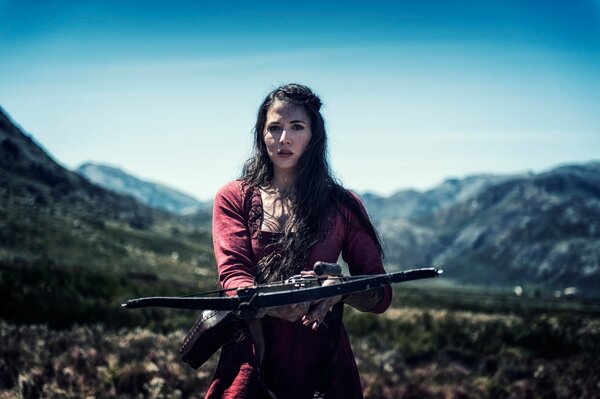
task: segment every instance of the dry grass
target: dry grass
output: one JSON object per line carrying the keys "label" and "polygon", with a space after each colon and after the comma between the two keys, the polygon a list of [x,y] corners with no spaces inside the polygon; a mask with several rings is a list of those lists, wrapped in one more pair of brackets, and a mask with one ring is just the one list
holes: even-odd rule
{"label": "dry grass", "polygon": [[[389,310],[383,317],[348,312],[346,319],[362,380],[366,398],[575,398],[600,398],[600,378],[597,372],[600,368],[600,320],[596,317],[560,315],[540,315],[536,318],[475,312],[408,308]],[[191,398],[202,397],[209,383],[217,360],[217,355],[199,370],[193,370],[178,359],[178,348],[186,332],[180,330],[163,335],[144,329],[108,330],[101,326],[78,326],[60,331],[34,325],[17,325],[0,322],[0,398]]]}

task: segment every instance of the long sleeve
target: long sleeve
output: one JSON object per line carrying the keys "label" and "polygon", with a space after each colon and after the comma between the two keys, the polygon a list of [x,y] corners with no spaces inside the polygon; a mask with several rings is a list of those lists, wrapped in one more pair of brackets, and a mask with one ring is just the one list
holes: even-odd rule
{"label": "long sleeve", "polygon": [[[346,210],[347,213],[346,218],[348,220],[346,236],[342,251],[342,259],[348,264],[351,275],[366,274],[381,274],[385,273],[382,260],[375,242],[368,232],[356,217],[350,210]],[[344,301],[361,311],[368,311],[376,313],[382,313],[390,306],[391,302],[392,292],[391,287],[388,285],[383,287],[366,291],[361,293],[351,295]],[[361,212],[367,217],[367,213],[359,198],[355,194],[351,193],[359,205]]]}
{"label": "long sleeve", "polygon": [[214,252],[218,268],[219,280],[224,289],[237,288],[254,284],[254,262],[249,230],[244,215],[243,198],[239,181],[233,181],[219,190],[215,197],[214,203],[212,228]]}

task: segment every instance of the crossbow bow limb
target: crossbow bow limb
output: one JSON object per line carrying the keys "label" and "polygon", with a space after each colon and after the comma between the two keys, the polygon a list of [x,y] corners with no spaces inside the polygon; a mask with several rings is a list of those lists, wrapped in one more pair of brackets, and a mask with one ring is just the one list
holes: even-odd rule
{"label": "crossbow bow limb", "polygon": [[[396,272],[386,274],[337,277],[341,272],[339,265],[320,262],[316,262],[314,270],[318,277],[294,276],[282,283],[238,288],[235,295],[215,297],[196,296],[156,297],[146,297],[129,300],[121,305],[129,309],[149,307],[160,307],[195,310],[209,310],[233,312],[242,319],[252,319],[264,309],[313,301],[340,295],[347,295],[391,284],[436,277],[443,273],[442,269],[432,268],[422,268]],[[330,278],[339,279],[340,283],[320,286],[320,282]]]}

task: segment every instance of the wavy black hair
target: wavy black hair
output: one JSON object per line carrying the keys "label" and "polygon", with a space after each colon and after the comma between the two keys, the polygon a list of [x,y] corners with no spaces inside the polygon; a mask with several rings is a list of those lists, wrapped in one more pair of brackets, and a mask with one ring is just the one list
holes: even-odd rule
{"label": "wavy black hair", "polygon": [[357,200],[337,182],[332,175],[327,156],[327,137],[324,120],[320,111],[322,103],[319,97],[309,88],[303,85],[293,83],[281,86],[270,92],[259,107],[256,123],[253,130],[254,142],[252,154],[243,167],[241,180],[250,189],[267,186],[273,182],[273,165],[269,157],[263,136],[265,127],[267,111],[277,101],[296,106],[302,106],[310,119],[312,134],[311,140],[298,162],[296,175],[290,195],[292,214],[283,227],[283,234],[276,244],[278,249],[269,256],[259,261],[257,277],[258,282],[272,281],[290,277],[304,268],[310,249],[331,226],[332,211],[339,210],[341,205],[349,208],[374,240],[382,258],[383,251],[377,232],[367,216],[363,213]]}

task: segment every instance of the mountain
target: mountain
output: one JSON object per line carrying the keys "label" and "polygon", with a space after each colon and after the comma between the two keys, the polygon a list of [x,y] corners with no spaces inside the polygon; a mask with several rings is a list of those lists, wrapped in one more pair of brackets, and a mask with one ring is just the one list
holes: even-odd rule
{"label": "mountain", "polygon": [[207,209],[208,205],[188,195],[169,187],[159,184],[142,180],[135,177],[118,168],[106,165],[90,163],[81,164],[75,172],[97,185],[122,194],[130,195],[146,205],[173,213],[184,215]]}
{"label": "mountain", "polygon": [[[600,284],[600,161],[584,164],[561,166],[543,173],[488,178],[482,183],[481,176],[452,182],[453,187],[469,187],[468,190],[449,191],[449,196],[435,196],[430,193],[412,193],[412,197],[434,198],[425,205],[413,205],[418,201],[406,202],[408,211],[396,211],[396,217],[378,218],[375,222],[386,245],[388,262],[397,265],[432,265],[443,267],[447,277],[466,283],[497,285],[525,285],[558,289],[573,286],[588,293],[597,294]],[[376,215],[394,206],[386,203],[386,199],[377,199],[385,205],[376,210],[369,198],[366,202],[369,211]],[[445,192],[446,182],[434,192]],[[389,201],[398,200],[392,196]]]}
{"label": "mountain", "polygon": [[[45,306],[64,304],[52,307],[53,320],[66,324],[82,317],[100,317],[104,312],[119,320],[129,320],[122,314],[112,310],[117,299],[137,293],[178,292],[196,290],[197,286],[215,282],[210,232],[210,210],[199,211],[191,216],[175,215],[143,204],[132,197],[109,191],[60,166],[30,136],[26,134],[0,109],[0,289],[1,317],[17,319],[43,317]],[[366,193],[363,198],[383,240],[389,268],[409,268],[434,265],[445,268],[445,279],[471,284],[502,286],[520,285],[533,289],[562,289],[572,286],[586,294],[598,296],[600,289],[600,162],[559,166],[540,174],[498,175],[479,175],[447,180],[439,186],[427,191],[400,191],[387,198]],[[70,312],[67,302],[85,303],[77,317]],[[91,302],[87,302],[90,293],[95,293]]]}
{"label": "mountain", "polygon": [[366,207],[371,211],[370,216],[376,222],[398,218],[418,221],[431,215],[440,210],[465,200],[494,185],[515,177],[510,175],[500,175],[483,174],[469,176],[462,179],[454,178],[448,179],[435,188],[422,192],[415,190],[405,190],[399,191],[386,198],[370,193],[363,194],[362,198]]}
{"label": "mountain", "polygon": [[436,227],[453,232],[447,237],[453,241],[444,250],[434,256],[433,264],[447,263],[449,271],[454,269],[465,278],[481,279],[486,276],[494,278],[503,283],[537,283],[557,287],[574,286],[590,290],[600,287],[600,162],[581,165],[571,165],[559,167],[544,173],[524,178],[514,179],[492,187],[477,195],[438,214],[435,221]]}
{"label": "mountain", "polygon": [[133,198],[104,189],[59,165],[32,137],[24,133],[0,107],[0,303],[0,318],[22,322],[43,322],[58,326],[67,326],[73,323],[96,322],[119,325],[142,320],[148,321],[161,319],[160,314],[126,313],[117,306],[125,297],[194,291],[203,286],[214,286],[216,279],[210,239],[210,213],[196,213],[193,218],[175,215],[144,205]]}

